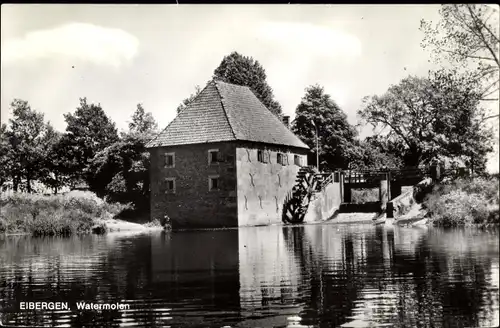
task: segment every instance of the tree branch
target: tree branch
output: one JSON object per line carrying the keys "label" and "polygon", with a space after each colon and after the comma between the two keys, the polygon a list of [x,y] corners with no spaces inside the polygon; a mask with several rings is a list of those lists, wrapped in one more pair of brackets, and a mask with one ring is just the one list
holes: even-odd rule
{"label": "tree branch", "polygon": [[500,63],[498,58],[495,52],[488,43],[485,38],[480,28],[477,23],[478,18],[474,15],[470,5],[466,5],[470,13],[473,18],[474,23],[482,40],[484,44],[490,52],[498,66],[500,67]]}
{"label": "tree branch", "polygon": [[[378,121],[381,123],[388,125],[395,133],[401,137],[408,146],[408,147],[412,147],[411,144],[407,138],[402,131],[401,131],[395,127],[389,121],[385,119],[379,118]],[[378,118],[373,118],[376,122]]]}
{"label": "tree branch", "polygon": [[494,114],[496,115],[491,115],[482,119],[480,122],[481,123],[491,118],[498,117],[500,116],[500,114]]}
{"label": "tree branch", "polygon": [[487,22],[491,17],[494,13],[495,12],[491,12],[491,13],[484,21],[479,18],[478,19],[481,24],[490,34],[495,40],[498,43],[500,43],[500,40],[498,36],[490,30],[490,29],[486,24]]}
{"label": "tree branch", "polygon": [[480,80],[489,74],[496,73],[498,70],[499,69],[493,66],[489,66],[481,70],[476,74],[472,75],[472,78],[476,80]]}
{"label": "tree branch", "polygon": [[[485,89],[485,91],[482,95],[481,93],[481,98],[486,97],[498,91],[499,90],[498,86],[495,90],[487,92]],[[495,83],[497,83],[496,81]]]}
{"label": "tree branch", "polygon": [[[477,56],[469,54],[466,54],[465,57],[476,59],[487,60],[494,61],[498,63],[496,59],[497,58],[493,58],[481,56]],[[445,49],[441,49],[441,51],[449,53],[460,56],[462,54],[457,53],[457,52]],[[475,53],[477,51],[476,49]]]}

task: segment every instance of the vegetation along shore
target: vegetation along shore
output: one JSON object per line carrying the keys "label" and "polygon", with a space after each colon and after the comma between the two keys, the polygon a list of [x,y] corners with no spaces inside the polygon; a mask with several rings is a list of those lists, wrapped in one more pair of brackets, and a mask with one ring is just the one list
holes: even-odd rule
{"label": "vegetation along shore", "polygon": [[56,235],[68,235],[86,233],[102,233],[116,231],[157,229],[161,228],[159,223],[153,222],[144,225],[128,222],[118,219],[119,215],[130,209],[130,205],[117,203],[109,203],[99,198],[90,192],[73,191],[66,194],[44,195],[23,193],[1,194],[0,199],[0,206],[2,210],[0,214],[0,233],[9,234],[31,234],[35,236]]}
{"label": "vegetation along shore", "polygon": [[450,227],[457,226],[478,226],[485,227],[499,224],[499,181],[498,177],[487,177],[472,179],[458,179],[445,183],[437,184],[429,194],[425,198],[423,202],[423,207],[428,211],[429,223],[438,226]]}

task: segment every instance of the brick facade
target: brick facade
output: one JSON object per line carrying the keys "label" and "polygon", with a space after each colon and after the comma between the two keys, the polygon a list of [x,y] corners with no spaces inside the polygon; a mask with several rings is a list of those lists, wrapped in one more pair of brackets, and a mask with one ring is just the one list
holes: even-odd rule
{"label": "brick facade", "polygon": [[[295,163],[295,155],[300,159],[300,165],[307,165],[307,150],[245,142],[222,142],[180,146],[151,148],[151,219],[160,219],[167,215],[172,221],[173,229],[248,226],[277,223],[281,223],[281,209],[286,196],[293,186],[300,166]],[[220,155],[219,162],[209,164],[209,150],[218,150]],[[210,190],[209,177],[217,177],[219,190]],[[174,156],[173,167],[166,167],[166,155]],[[174,181],[175,191],[168,190],[168,181]],[[259,161],[258,154],[260,150],[265,157]],[[282,163],[277,163],[278,153],[281,154]]]}
{"label": "brick facade", "polygon": [[[151,157],[151,219],[161,219],[167,214],[171,220],[174,228],[211,227],[234,227],[238,226],[237,219],[235,147],[234,143],[214,143],[154,148],[150,149]],[[221,157],[220,162],[208,164],[209,150],[219,149]],[[165,153],[175,153],[175,167],[165,167]],[[219,176],[219,190],[209,190],[209,177]],[[165,180],[169,178],[175,178],[175,192],[168,192]]]}

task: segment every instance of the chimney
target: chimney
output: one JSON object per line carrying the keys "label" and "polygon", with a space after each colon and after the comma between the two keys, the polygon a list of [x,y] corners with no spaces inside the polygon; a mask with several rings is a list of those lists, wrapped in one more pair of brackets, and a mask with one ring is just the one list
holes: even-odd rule
{"label": "chimney", "polygon": [[290,116],[283,116],[282,120],[284,125],[288,128],[289,128],[289,122]]}

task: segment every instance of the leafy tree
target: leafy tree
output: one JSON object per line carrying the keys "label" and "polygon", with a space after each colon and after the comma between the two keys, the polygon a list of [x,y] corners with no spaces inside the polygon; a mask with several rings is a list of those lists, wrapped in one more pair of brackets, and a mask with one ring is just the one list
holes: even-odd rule
{"label": "leafy tree", "polygon": [[488,115],[486,110],[480,106],[482,97],[482,90],[478,81],[473,77],[465,75],[460,75],[453,71],[441,70],[431,74],[432,87],[434,91],[431,104],[442,113],[432,124],[432,129],[436,134],[435,145],[439,151],[434,154],[451,159],[457,158],[477,171],[482,172],[486,169],[487,154],[492,151],[493,134],[491,129],[482,124]]}
{"label": "leafy tree", "polygon": [[177,113],[179,113],[184,109],[198,96],[201,91],[201,89],[199,85],[196,85],[195,88],[195,92],[188,97],[189,98],[184,99],[182,103],[177,107]]}
{"label": "leafy tree", "polygon": [[40,181],[49,187],[53,189],[54,193],[57,193],[59,189],[65,185],[65,181],[61,171],[61,167],[62,163],[61,159],[63,157],[60,151],[60,145],[62,134],[54,129],[50,123],[47,123],[46,128],[46,132],[43,139],[43,143],[45,148],[45,155],[43,161],[43,166]]}
{"label": "leafy tree", "polygon": [[[331,98],[329,95],[324,92],[324,88],[318,85],[314,85],[306,88],[306,93],[301,102],[296,109],[296,114],[292,129],[313,151],[316,155],[316,131],[314,124],[316,125],[318,132],[320,164],[322,169],[326,169],[348,168],[349,163],[358,157],[357,153],[358,149],[356,142],[357,133],[354,127],[348,123],[346,115]],[[310,162],[316,162],[316,157],[314,154],[314,159]]]}
{"label": "leafy tree", "polygon": [[224,57],[219,66],[215,69],[213,78],[217,80],[221,80],[225,82],[249,87],[265,106],[273,113],[278,116],[282,116],[282,110],[281,106],[274,98],[272,89],[268,84],[266,80],[267,77],[264,69],[259,62],[250,57],[244,56],[236,52],[233,52],[229,55]]}
{"label": "leafy tree", "polygon": [[74,114],[69,113],[64,115],[65,119],[67,123],[66,132],[63,136],[60,143],[60,150],[64,152],[65,158],[62,160],[65,173],[69,175],[69,179],[74,183],[79,180],[83,180],[87,182],[91,190],[98,194],[102,194],[103,190],[100,182],[88,168],[90,162],[96,154],[112,144],[118,140],[118,134],[114,123],[105,113],[99,104],[88,104],[86,98],[80,98],[80,105],[76,110]]}
{"label": "leafy tree", "polygon": [[56,160],[53,164],[57,167],[58,177],[63,186],[69,186],[71,189],[75,187],[79,184],[85,183],[85,177],[83,171],[87,166],[80,162],[80,158],[82,158],[82,151],[79,147],[79,144],[74,140],[73,140],[69,134],[63,133],[56,144],[53,147],[51,156],[55,156]]}
{"label": "leafy tree", "polygon": [[445,4],[440,8],[441,20],[435,24],[424,20],[421,21],[421,29],[425,34],[422,47],[431,49],[437,62],[442,59],[463,67],[472,64],[477,65],[477,70],[471,75],[482,83],[483,88],[480,93],[482,100],[498,100],[498,96],[491,99],[491,95],[499,91],[498,76],[500,66],[499,57],[499,14],[498,7],[482,4]]}
{"label": "leafy tree", "polygon": [[491,138],[489,132],[474,126],[474,120],[482,118],[484,112],[479,106],[480,94],[476,83],[462,75],[457,75],[452,72],[442,70],[431,74],[429,78],[420,78],[411,76],[404,79],[397,85],[392,85],[383,96],[365,97],[363,108],[357,112],[364,121],[383,131],[387,129],[385,138],[398,145],[405,166],[416,166],[427,163],[439,156],[443,157],[456,158],[466,154],[471,158],[475,157],[477,164],[483,161],[487,152],[491,148],[488,142]]}
{"label": "leafy tree", "polygon": [[132,116],[132,120],[129,124],[129,131],[137,133],[141,133],[153,130],[156,130],[158,126],[150,112],[146,113],[144,109],[141,104],[138,104],[136,110]]}
{"label": "leafy tree", "polygon": [[5,144],[3,145],[9,152],[4,160],[8,163],[13,182],[13,188],[16,192],[23,179],[26,181],[26,192],[32,192],[32,181],[38,179],[42,171],[44,156],[46,152],[44,136],[46,131],[46,127],[43,114],[31,109],[27,101],[15,99],[11,104],[13,114],[13,118],[9,120],[10,125],[10,129],[2,128],[5,135],[10,143],[10,147]]}
{"label": "leafy tree", "polygon": [[138,106],[132,117],[132,122],[129,126],[129,131],[122,134],[120,140],[107,147],[96,154],[91,163],[90,170],[98,181],[103,194],[116,201],[127,202],[133,202],[139,210],[149,206],[149,154],[145,148],[145,144],[154,137],[157,132],[157,125],[151,113],[146,113],[142,106]]}
{"label": "leafy tree", "polygon": [[401,151],[398,146],[398,144],[389,139],[383,137],[378,135],[368,137],[360,142],[358,146],[358,157],[353,161],[353,166],[358,169],[371,169],[394,168],[400,168],[404,165],[400,155]]}
{"label": "leafy tree", "polygon": [[11,156],[12,152],[11,145],[8,138],[7,128],[7,124],[1,124],[0,127],[0,167],[2,168],[0,171],[0,188],[2,188],[6,182],[10,180],[11,176],[10,175],[12,171],[12,165],[13,165]]}

